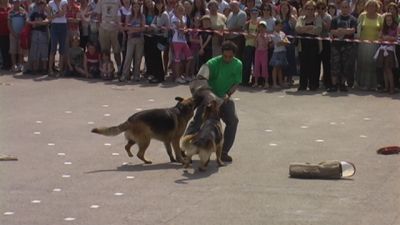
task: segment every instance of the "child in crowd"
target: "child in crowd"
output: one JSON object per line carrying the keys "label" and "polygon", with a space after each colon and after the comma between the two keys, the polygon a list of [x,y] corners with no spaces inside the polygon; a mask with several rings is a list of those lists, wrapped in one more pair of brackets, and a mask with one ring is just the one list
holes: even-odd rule
{"label": "child in crowd", "polygon": [[[255,44],[257,36],[258,18],[259,12],[257,8],[253,8],[249,10],[250,16],[250,20],[246,23],[244,31],[248,33],[245,37],[244,59],[243,60],[243,70],[242,85],[248,85],[251,74],[251,69],[254,63],[255,57]],[[259,81],[255,81],[256,84]]]}
{"label": "child in crowd", "polygon": [[68,67],[68,74],[71,76],[77,75],[86,76],[87,78],[87,74],[84,68],[84,62],[83,64],[84,58],[84,53],[83,48],[80,47],[80,40],[79,36],[73,36],[71,37],[70,46],[71,46],[68,52],[68,61],[67,59]]}
{"label": "child in crowd", "polygon": [[189,71],[189,76],[192,77],[197,73],[199,68],[200,62],[199,58],[200,44],[200,31],[196,29],[199,29],[201,24],[200,18],[199,17],[195,17],[193,23],[193,27],[196,30],[191,31],[190,34],[190,49],[193,56],[193,58]]}
{"label": "child in crowd", "polygon": [[259,79],[260,77],[264,78],[265,81],[264,88],[268,88],[269,87],[268,78],[269,74],[268,69],[268,47],[270,40],[270,39],[267,33],[267,23],[264,21],[260,21],[258,25],[257,31],[257,35],[255,43],[255,49],[256,47],[255,54],[254,76],[254,82],[253,87],[258,87],[259,85]]}
{"label": "child in crowd", "polygon": [[114,74],[115,70],[113,62],[111,61],[110,54],[108,51],[104,51],[102,54],[102,58],[100,70],[100,74],[103,80],[111,80],[114,78]]}
{"label": "child in crowd", "polygon": [[283,74],[282,70],[284,66],[288,65],[287,59],[286,56],[286,45],[290,44],[290,43],[282,29],[283,24],[281,20],[277,19],[275,23],[274,31],[272,35],[272,40],[274,45],[274,49],[273,54],[271,58],[270,65],[273,66],[272,79],[273,77],[273,88],[279,88],[278,84],[278,82],[281,87],[286,87],[286,83],[284,83],[283,78]]}
{"label": "child in crowd", "polygon": [[211,20],[209,15],[204,15],[201,19],[201,27],[203,30],[200,34],[200,48],[199,52],[200,58],[200,66],[208,61],[208,60],[212,58],[212,39],[213,33],[211,29]]}
{"label": "child in crowd", "polygon": [[[13,7],[9,13],[8,23],[10,34],[10,47],[9,51],[11,56],[12,64],[12,72],[18,72],[22,71],[24,54],[23,50],[20,46],[20,36],[21,32],[24,28],[27,15],[26,12],[22,6],[20,0],[14,0]],[[18,61],[16,60],[18,55]]]}
{"label": "child in crowd", "polygon": [[49,32],[48,28],[49,22],[45,13],[46,1],[42,0],[37,1],[38,10],[33,12],[29,18],[29,22],[32,26],[31,35],[31,44],[29,54],[29,56],[31,63],[32,74],[39,73],[39,69],[40,63],[42,66],[42,71],[45,72],[47,71],[47,67],[49,51]]}
{"label": "child in crowd", "polygon": [[[397,60],[395,53],[395,45],[381,45],[374,56],[377,60],[377,64],[378,68],[383,68],[384,80],[385,86],[385,90],[392,94],[394,93],[394,82],[393,69],[399,66]],[[394,15],[390,13],[386,13],[384,17],[384,22],[383,27],[381,33],[381,39],[384,41],[397,42],[397,28],[398,24],[396,22]]]}
{"label": "child in crowd", "polygon": [[99,77],[100,71],[99,72],[100,64],[100,55],[95,45],[91,42],[89,42],[87,46],[87,51],[84,58],[84,62],[86,77],[89,78],[95,78]]}
{"label": "child in crowd", "polygon": [[[189,46],[188,46],[184,30],[186,27],[187,17],[183,14],[185,14],[185,9],[182,4],[178,4],[176,8],[175,13],[171,19],[171,23],[173,31],[172,45],[175,59],[175,80],[177,83],[184,84],[188,82],[186,79],[190,79],[185,76],[185,73],[187,76],[189,69],[190,64],[191,66],[191,61],[193,58]],[[186,63],[181,63],[182,58],[186,58]],[[185,72],[182,71],[182,68],[184,68]]]}

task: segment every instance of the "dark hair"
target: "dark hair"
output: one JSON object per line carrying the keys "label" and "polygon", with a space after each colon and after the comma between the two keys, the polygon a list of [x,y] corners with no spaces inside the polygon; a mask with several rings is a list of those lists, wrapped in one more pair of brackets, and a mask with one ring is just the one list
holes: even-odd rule
{"label": "dark hair", "polygon": [[155,3],[157,5],[158,3],[162,3],[163,5],[162,9],[161,10],[160,12],[157,7],[157,6],[155,6],[154,11],[155,16],[160,16],[165,10],[165,5],[166,5],[164,1],[162,0],[156,0]]}
{"label": "dark hair", "polygon": [[234,55],[237,51],[237,45],[231,41],[224,41],[221,46],[222,52],[227,51],[233,51]]}
{"label": "dark hair", "polygon": [[[131,3],[131,19],[135,18],[137,18],[135,19],[140,18],[140,20],[142,19],[143,15],[141,11],[139,1],[137,0],[132,0],[130,1]],[[138,4],[139,6],[138,14],[135,14],[133,6],[134,4]]]}
{"label": "dark hair", "polygon": [[268,3],[262,3],[260,7],[261,15],[261,16],[265,16],[264,11],[264,9],[268,8],[270,9],[270,13],[271,17],[273,15],[272,10],[274,10],[274,9],[273,5],[272,5]]}
{"label": "dark hair", "polygon": [[[291,4],[287,1],[282,1],[280,5],[280,8],[279,13],[282,20],[289,20],[291,16],[292,11]],[[288,13],[287,11],[286,15],[283,16],[282,11],[282,3],[284,2],[286,3],[288,8]]]}
{"label": "dark hair", "polygon": [[197,8],[196,1],[197,0],[194,0],[193,3],[193,8],[190,15],[190,16],[193,20],[196,15],[197,10],[198,11],[200,12],[200,16],[204,16],[206,13],[206,4],[204,0],[199,0],[202,2],[202,6],[201,7],[203,8]]}
{"label": "dark hair", "polygon": [[[386,35],[388,34],[390,30],[396,30],[398,25],[397,23],[394,15],[390,13],[386,13],[384,17],[382,32],[382,34]],[[389,27],[386,23],[386,17],[390,17],[392,18],[392,22],[393,22],[391,26]]]}
{"label": "dark hair", "polygon": [[[330,15],[332,16],[336,16],[337,14],[337,8],[335,4],[333,3],[329,3],[328,5],[327,12],[328,10],[328,14],[330,9],[334,9],[335,10],[334,15]],[[342,2],[339,4],[342,4],[343,0]]]}

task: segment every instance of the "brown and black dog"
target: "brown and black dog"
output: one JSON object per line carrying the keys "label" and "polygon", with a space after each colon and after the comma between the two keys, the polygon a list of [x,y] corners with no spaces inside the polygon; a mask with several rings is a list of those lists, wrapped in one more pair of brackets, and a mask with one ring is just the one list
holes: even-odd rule
{"label": "brown and black dog", "polygon": [[[162,141],[165,146],[171,162],[183,162],[182,153],[180,147],[179,142],[186,128],[188,121],[193,117],[196,104],[193,98],[184,99],[180,97],[175,98],[178,102],[175,106],[171,108],[151,109],[142,111],[134,114],[125,122],[117,126],[94,128],[91,132],[109,136],[115,136],[125,131],[125,136],[128,141],[125,147],[129,157],[133,157],[130,148],[137,143],[139,147],[137,157],[147,164],[151,164],[152,162],[145,159],[144,154],[150,143],[151,139],[156,139]],[[175,151],[176,161],[172,153],[171,143]]]}
{"label": "brown and black dog", "polygon": [[193,155],[198,154],[200,159],[201,164],[199,168],[200,171],[205,171],[210,159],[212,152],[216,152],[216,159],[219,166],[223,166],[224,164],[221,159],[223,140],[223,136],[222,125],[220,119],[219,110],[219,106],[215,100],[213,100],[207,106],[203,115],[203,123],[200,129],[196,134],[183,136],[181,140],[181,145],[186,154],[184,165],[185,169],[190,165],[191,159]]}

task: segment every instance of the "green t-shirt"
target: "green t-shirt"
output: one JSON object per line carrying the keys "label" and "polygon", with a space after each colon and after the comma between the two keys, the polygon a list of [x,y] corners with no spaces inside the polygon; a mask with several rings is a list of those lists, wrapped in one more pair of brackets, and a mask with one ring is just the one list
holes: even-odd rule
{"label": "green t-shirt", "polygon": [[232,86],[239,84],[242,80],[242,63],[239,59],[235,58],[229,63],[224,63],[222,56],[216,56],[208,61],[207,64],[209,68],[210,73],[208,83],[212,89],[214,93],[219,97],[224,97],[225,94],[230,90]]}

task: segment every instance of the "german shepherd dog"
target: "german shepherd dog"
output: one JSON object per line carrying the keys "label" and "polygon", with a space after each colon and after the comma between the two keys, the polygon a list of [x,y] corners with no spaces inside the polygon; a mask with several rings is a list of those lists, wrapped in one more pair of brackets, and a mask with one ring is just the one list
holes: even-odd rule
{"label": "german shepherd dog", "polygon": [[190,162],[193,155],[198,154],[200,159],[201,164],[199,168],[200,171],[205,171],[210,159],[212,152],[216,152],[216,159],[219,166],[223,166],[224,164],[221,159],[223,140],[222,124],[221,123],[219,113],[219,107],[216,101],[214,99],[206,108],[203,117],[203,123],[200,129],[196,134],[188,135],[182,137],[181,142],[182,149],[185,151],[186,155],[184,163],[185,168],[189,167]]}
{"label": "german shepherd dog", "polygon": [[[180,97],[175,98],[178,102],[175,106],[171,108],[151,109],[142,111],[134,114],[125,122],[117,126],[94,128],[91,132],[108,136],[115,136],[123,132],[128,142],[125,147],[129,157],[133,157],[130,148],[137,143],[139,147],[137,157],[147,164],[153,163],[145,158],[144,154],[150,143],[151,139],[156,139],[162,141],[164,144],[171,162],[183,162],[182,153],[179,142],[186,128],[188,121],[193,117],[196,104],[193,98],[184,99]],[[172,153],[171,143],[174,149],[176,161]]]}

